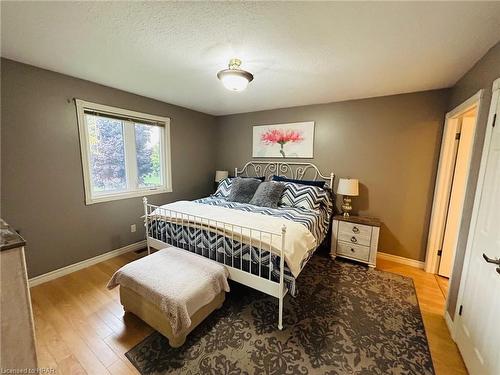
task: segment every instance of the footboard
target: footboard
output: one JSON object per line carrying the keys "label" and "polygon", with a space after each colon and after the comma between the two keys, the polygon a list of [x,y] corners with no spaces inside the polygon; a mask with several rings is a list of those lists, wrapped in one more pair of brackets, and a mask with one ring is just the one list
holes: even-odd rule
{"label": "footboard", "polygon": [[[284,281],[285,264],[284,251],[286,231],[286,226],[282,226],[281,233],[275,233],[200,216],[188,214],[149,204],[144,196],[144,217],[148,250],[149,255],[150,248],[161,249],[169,245],[184,249],[226,265],[230,279],[270,295],[279,299],[279,309],[278,328],[282,330],[283,299],[288,291]],[[279,277],[273,277],[273,271],[279,269]]]}

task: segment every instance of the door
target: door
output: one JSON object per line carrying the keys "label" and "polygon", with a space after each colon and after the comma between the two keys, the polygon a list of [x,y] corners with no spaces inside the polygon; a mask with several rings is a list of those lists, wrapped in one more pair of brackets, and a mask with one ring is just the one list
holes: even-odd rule
{"label": "door", "polygon": [[[470,256],[467,268],[464,273],[465,278],[461,284],[460,310],[455,322],[456,341],[471,375],[500,375],[500,265],[495,264],[500,262],[500,125],[496,124],[491,131],[491,139],[488,146],[483,150],[486,154],[483,158],[484,177],[483,184],[476,193],[480,195],[476,202],[478,206],[475,225],[471,232],[472,238],[470,242]],[[493,97],[496,102],[496,114],[500,113],[500,108],[497,91]]]}
{"label": "door", "polygon": [[[425,265],[425,272],[438,273],[443,247],[443,242],[445,234],[446,223],[452,189],[455,166],[459,142],[455,139],[456,133],[460,130],[464,116],[472,111],[476,119],[477,109],[481,106],[484,90],[482,89],[446,114],[446,118],[440,152],[440,154],[432,207],[432,211],[428,237]],[[477,126],[476,121],[474,124],[472,137],[474,138]],[[450,256],[450,260],[454,258],[454,250]]]}
{"label": "door", "polygon": [[462,215],[469,169],[475,131],[476,117],[476,108],[463,115],[459,120],[459,130],[457,142],[458,144],[451,191],[443,241],[441,255],[438,272],[439,275],[449,278],[451,275],[455,250],[457,245],[458,237]]}

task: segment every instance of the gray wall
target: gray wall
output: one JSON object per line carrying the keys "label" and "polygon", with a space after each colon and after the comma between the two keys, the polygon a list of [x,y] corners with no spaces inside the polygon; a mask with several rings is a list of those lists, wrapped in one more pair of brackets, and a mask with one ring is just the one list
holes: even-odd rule
{"label": "gray wall", "polygon": [[[28,240],[27,257],[31,277],[86,259],[144,238],[139,217],[142,209],[140,198],[136,198],[85,206],[75,107],[68,99],[77,98],[170,117],[172,138],[173,193],[149,197],[153,203],[200,197],[211,192],[214,169],[232,169],[251,159],[252,125],[313,120],[316,124],[314,162],[324,171],[334,171],[338,177],[355,177],[361,180],[361,196],[353,199],[354,212],[381,218],[383,222],[380,241],[380,251],[424,261],[425,249],[444,114],[482,88],[486,89],[475,146],[460,242],[455,269],[461,269],[460,254],[464,249],[472,205],[493,79],[500,77],[500,46],[497,45],[450,90],[440,90],[217,117],[208,115],[38,68],[3,59],[2,66],[1,215],[19,229]],[[133,234],[128,230],[133,223],[138,224],[138,232]],[[452,297],[457,287],[455,281],[450,287]]]}
{"label": "gray wall", "polygon": [[[142,211],[141,197],[85,206],[84,201],[84,191],[75,106],[69,99],[76,98],[148,113],[171,117],[172,170],[173,192],[148,197],[154,203],[164,203],[175,200],[196,198],[209,194],[213,187],[213,172],[215,168],[215,119],[211,116],[82,80],[8,60],[2,59],[1,63],[1,136],[1,214],[14,228],[19,229],[29,244],[26,250],[29,276],[33,277],[138,241],[145,237],[140,218]],[[130,226],[137,223],[137,233],[130,233]]]}
{"label": "gray wall", "polygon": [[384,222],[381,230],[379,249],[384,252],[423,261],[425,257],[425,251],[442,130],[448,99],[447,89],[368,99],[289,108],[217,117],[218,128],[217,169],[233,170],[252,158],[252,126],[257,125],[315,120],[315,142],[313,162],[323,171],[333,171],[337,176],[358,178],[361,184],[359,197],[353,199],[354,211],[364,215],[379,217]]}
{"label": "gray wall", "polygon": [[469,177],[467,185],[466,196],[464,203],[464,209],[462,218],[453,271],[453,276],[450,284],[449,291],[448,311],[451,317],[454,317],[465,252],[469,230],[482,152],[487,123],[492,91],[492,85],[495,79],[500,78],[500,43],[498,43],[467,72],[456,84],[452,89],[448,109],[451,110],[472,96],[481,89],[484,89],[484,94],[478,119],[475,142],[474,140],[473,152]]}

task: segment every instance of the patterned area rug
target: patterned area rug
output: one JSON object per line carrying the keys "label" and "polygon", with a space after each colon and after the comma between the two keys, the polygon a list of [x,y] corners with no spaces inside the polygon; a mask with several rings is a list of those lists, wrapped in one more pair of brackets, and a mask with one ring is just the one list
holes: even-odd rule
{"label": "patterned area rug", "polygon": [[285,297],[284,331],[277,330],[277,300],[238,284],[233,283],[223,308],[215,312],[189,335],[185,345],[177,349],[171,348],[164,337],[155,332],[125,354],[142,374],[269,374],[434,374],[433,367],[423,324],[412,280],[398,275],[367,268],[363,266],[315,255],[308,263],[298,279],[299,293],[297,298]]}

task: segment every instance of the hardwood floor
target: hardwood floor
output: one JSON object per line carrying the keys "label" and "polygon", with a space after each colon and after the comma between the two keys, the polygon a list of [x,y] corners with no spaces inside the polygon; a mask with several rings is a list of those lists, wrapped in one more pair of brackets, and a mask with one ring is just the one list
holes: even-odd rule
{"label": "hardwood floor", "polygon": [[134,374],[138,373],[123,354],[153,331],[151,328],[130,314],[125,315],[119,301],[118,289],[107,290],[106,285],[112,274],[123,265],[138,257],[135,253],[128,253],[35,287],[31,289],[39,360],[41,367],[57,368],[57,374]]}
{"label": "hardwood floor", "polygon": [[[118,288],[110,291],[105,288],[110,277],[120,266],[140,257],[134,253],[128,253],[32,288],[31,292],[33,305],[39,362],[40,367],[56,369],[56,374],[137,374],[138,372],[123,354],[152,332],[152,328],[130,314],[124,315],[119,300]],[[434,275],[428,274],[422,270],[379,259],[377,268],[411,277],[414,281],[425,325],[436,374],[467,374],[460,355],[448,332],[443,316],[445,298]]]}
{"label": "hardwood floor", "polygon": [[442,292],[445,299],[446,299],[448,291],[448,289],[449,279],[438,275],[435,275],[436,280]]}

